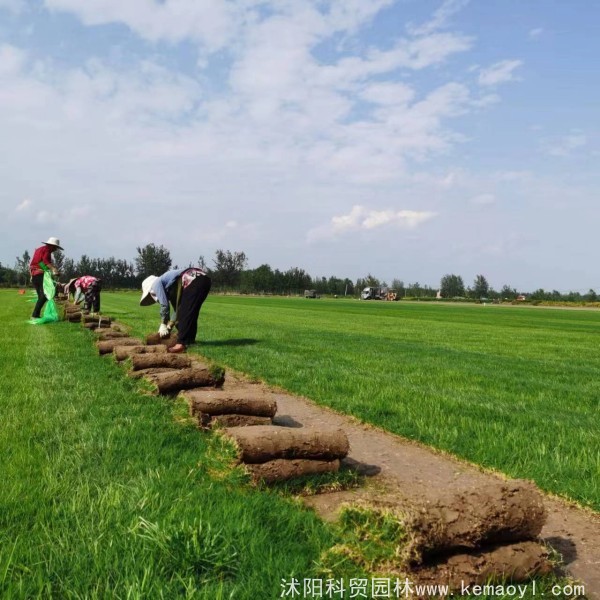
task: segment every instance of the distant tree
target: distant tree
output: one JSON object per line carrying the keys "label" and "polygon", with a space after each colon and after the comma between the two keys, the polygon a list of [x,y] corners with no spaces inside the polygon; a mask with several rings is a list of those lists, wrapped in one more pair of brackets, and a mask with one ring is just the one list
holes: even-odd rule
{"label": "distant tree", "polygon": [[452,274],[448,274],[441,278],[440,286],[441,294],[443,298],[461,297],[465,295],[465,289],[463,280],[461,276]]}
{"label": "distant tree", "polygon": [[350,296],[354,295],[355,291],[354,285],[352,281],[348,278],[344,278],[344,295]]}
{"label": "distant tree", "polygon": [[29,267],[31,260],[31,256],[27,250],[25,250],[22,256],[16,258],[15,269],[18,284],[26,284],[29,279],[30,272]]}
{"label": "distant tree", "polygon": [[170,269],[172,262],[170,251],[163,246],[157,246],[154,244],[148,244],[142,248],[137,247],[137,255],[135,259],[136,274],[141,280],[151,275],[155,275],[159,276]]}
{"label": "distant tree", "polygon": [[13,269],[3,266],[0,262],[0,285],[11,285],[17,282],[17,272]]}
{"label": "distant tree", "polygon": [[552,298],[552,294],[548,292],[546,292],[543,288],[539,288],[530,294],[529,298],[532,300],[551,300]]}
{"label": "distant tree", "polygon": [[209,269],[206,263],[205,258],[203,255],[200,255],[198,259],[197,266],[201,269],[205,271],[208,271]]}
{"label": "distant tree", "polygon": [[241,274],[247,263],[247,258],[244,252],[234,252],[218,249],[215,253],[215,257],[213,260],[214,265],[213,278],[216,284],[229,288],[235,287],[240,284]]}
{"label": "distant tree", "polygon": [[586,295],[585,296],[586,301],[591,302],[596,302],[598,299],[598,297],[595,291],[596,290],[590,289]]}
{"label": "distant tree", "polygon": [[80,258],[78,262],[75,267],[76,275],[80,277],[86,275],[94,275],[94,261],[84,254]]}
{"label": "distant tree", "polygon": [[411,297],[420,297],[424,295],[422,286],[421,286],[419,282],[415,282],[415,283],[408,284],[407,288],[406,289],[406,295],[410,296]]}
{"label": "distant tree", "polygon": [[516,289],[510,287],[509,285],[505,284],[500,291],[500,296],[504,299],[516,299],[518,293]]}
{"label": "distant tree", "polygon": [[60,274],[62,274],[64,270],[64,266],[65,256],[64,251],[60,250],[56,250],[52,255],[52,262],[57,269]]}
{"label": "distant tree", "polygon": [[472,294],[474,298],[488,297],[489,295],[490,287],[487,280],[482,274],[476,276],[474,282],[472,290]]}
{"label": "distant tree", "polygon": [[403,281],[396,278],[395,277],[392,281],[391,287],[395,290],[399,298],[405,296],[406,289]]}

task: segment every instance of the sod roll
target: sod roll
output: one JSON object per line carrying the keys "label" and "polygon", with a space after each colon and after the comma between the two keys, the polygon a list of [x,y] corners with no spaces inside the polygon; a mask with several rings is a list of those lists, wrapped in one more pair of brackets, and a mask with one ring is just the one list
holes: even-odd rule
{"label": "sod roll", "polygon": [[223,376],[215,376],[212,370],[207,367],[199,366],[183,369],[169,373],[158,374],[149,378],[156,385],[157,389],[160,394],[172,394],[187,389],[208,386],[217,386],[223,384]]}
{"label": "sod roll", "polygon": [[256,464],[246,464],[245,468],[251,473],[252,477],[255,481],[262,481],[266,483],[272,483],[314,474],[331,473],[339,471],[340,461],[336,459],[331,461],[303,459],[275,459],[264,463]]}
{"label": "sod roll", "polygon": [[105,329],[110,330],[110,324],[106,322],[83,322],[82,320],[82,326],[87,329],[92,330]]}
{"label": "sod roll", "polygon": [[117,338],[119,339],[114,339],[102,341],[98,341],[96,345],[100,354],[102,355],[112,353],[115,347],[120,346],[134,346],[142,344],[141,340],[134,338]]}
{"label": "sod roll", "polygon": [[125,332],[115,331],[112,327],[108,329],[101,328],[94,331],[97,333],[97,340],[103,341],[117,339],[125,338],[130,337]]}
{"label": "sod roll", "polygon": [[308,459],[331,460],[344,458],[348,454],[349,448],[348,438],[342,429],[308,427],[304,428],[293,428],[270,426],[227,428],[225,433],[234,440],[239,449],[241,462],[252,464],[263,463],[279,458],[294,459]]}
{"label": "sod roll", "polygon": [[[137,346],[116,346],[113,351],[116,361],[123,361],[135,354],[164,353],[168,352],[166,346],[159,345],[155,346],[135,345]],[[119,337],[127,335],[117,332],[113,333],[118,333]]]}
{"label": "sod roll", "polygon": [[95,316],[91,315],[87,315],[83,317],[83,323],[95,323],[101,325],[105,325],[110,326],[111,322],[111,318],[108,316],[101,315]]}
{"label": "sod roll", "polygon": [[250,415],[233,414],[211,415],[200,412],[195,414],[198,420],[198,423],[201,428],[224,427],[240,427],[266,425],[271,425],[272,421],[271,417]]}
{"label": "sod roll", "polygon": [[190,357],[182,355],[163,353],[136,354],[131,355],[132,364],[132,368],[134,371],[143,369],[154,368],[161,368],[161,367],[182,369],[191,367],[192,362]]}
{"label": "sod roll", "polygon": [[494,483],[476,489],[472,489],[450,496],[442,497],[435,502],[426,504],[409,517],[408,526],[413,537],[412,546],[417,560],[423,556],[460,548],[476,548],[482,545],[532,540],[539,535],[546,519],[546,512],[541,494],[530,482],[519,480]]}
{"label": "sod roll", "polygon": [[179,370],[172,368],[159,367],[157,368],[152,368],[144,369],[136,371],[128,371],[127,374],[130,378],[136,379],[140,379],[146,377],[152,381],[152,377],[156,375],[168,373],[175,373]]}
{"label": "sod roll", "polygon": [[164,345],[167,347],[171,347],[178,343],[176,337],[173,333],[168,337],[162,339],[158,333],[147,334],[145,341],[147,345]]}
{"label": "sod roll", "polygon": [[412,582],[426,584],[448,584],[452,590],[460,589],[465,585],[482,585],[509,580],[513,583],[525,582],[534,577],[546,575],[552,572],[553,568],[549,558],[547,548],[538,542],[527,541],[516,543],[491,547],[475,552],[455,554],[437,561],[433,564],[415,570],[411,577]]}
{"label": "sod roll", "polygon": [[271,418],[275,416],[277,409],[276,401],[263,393],[253,392],[215,390],[199,391],[192,390],[183,393],[182,396],[188,401],[191,414],[203,413],[209,415],[228,415],[232,414],[261,416]]}

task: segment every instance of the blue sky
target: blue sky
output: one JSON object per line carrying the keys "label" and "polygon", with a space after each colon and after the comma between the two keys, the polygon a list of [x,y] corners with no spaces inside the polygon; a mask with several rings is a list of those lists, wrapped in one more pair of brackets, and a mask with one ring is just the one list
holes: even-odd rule
{"label": "blue sky", "polygon": [[180,265],[213,254],[217,248],[246,251],[252,268],[266,262],[282,270],[297,265],[315,275],[359,277],[371,273],[389,282],[393,278],[436,285],[445,273],[459,273],[469,285],[480,272],[497,288],[507,283],[520,289],[600,290],[600,276],[594,249],[599,217],[599,123],[600,89],[598,72],[600,4],[585,0],[526,2],[519,0],[163,0],[0,0],[0,205],[4,218],[0,260],[4,265],[49,236],[60,237],[68,255],[133,257],[137,246],[150,242],[166,245]]}

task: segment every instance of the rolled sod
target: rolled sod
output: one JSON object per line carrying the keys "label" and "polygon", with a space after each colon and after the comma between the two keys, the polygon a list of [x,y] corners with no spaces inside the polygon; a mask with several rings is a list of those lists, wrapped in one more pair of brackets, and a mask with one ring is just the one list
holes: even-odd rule
{"label": "rolled sod", "polygon": [[239,457],[242,462],[251,464],[264,463],[278,458],[295,459],[308,459],[331,460],[344,458],[348,454],[349,448],[348,438],[343,430],[339,429],[310,427],[302,428],[292,428],[272,426],[257,426],[255,427],[239,427],[229,428],[225,430],[226,435],[232,438],[239,448]]}
{"label": "rolled sod", "polygon": [[250,472],[254,481],[262,481],[266,483],[272,483],[314,474],[331,473],[339,471],[340,461],[336,459],[330,461],[302,459],[277,459],[259,464],[245,464],[246,470]]}
{"label": "rolled sod", "polygon": [[201,428],[224,427],[240,427],[266,425],[271,425],[272,421],[271,417],[250,415],[232,414],[212,415],[198,412],[194,415],[198,418],[198,424]]}
{"label": "rolled sod", "polygon": [[70,322],[77,322],[77,323],[81,322],[82,314],[80,311],[78,312],[69,312],[65,314],[65,319],[69,321]]}
{"label": "rolled sod", "polygon": [[[123,361],[135,354],[165,353],[167,352],[166,346],[159,345],[155,346],[138,345],[134,346],[116,346],[113,350],[116,361]],[[119,332],[113,332],[120,337],[126,335]]]}
{"label": "rolled sod", "polygon": [[118,346],[134,346],[142,344],[141,340],[137,338],[128,338],[121,338],[102,341],[98,341],[96,344],[100,355],[108,354],[113,352],[114,348]]}
{"label": "rolled sod", "polygon": [[176,335],[172,334],[168,337],[162,339],[158,333],[147,334],[145,341],[147,345],[164,345],[168,347],[174,346],[177,342]]}
{"label": "rolled sod", "polygon": [[197,387],[212,386],[218,386],[222,384],[224,379],[222,375],[216,376],[213,371],[207,367],[197,366],[180,370],[170,373],[166,373],[150,376],[149,379],[156,385],[157,389],[160,394],[172,394],[185,389],[192,389]]}
{"label": "rolled sod", "polygon": [[258,392],[229,391],[221,390],[205,390],[199,391],[194,390],[183,392],[182,396],[188,401],[191,414],[202,413],[209,415],[252,415],[272,418],[276,415],[277,405],[275,400]]}
{"label": "rolled sod", "polygon": [[169,368],[176,368],[181,369],[190,368],[192,364],[191,358],[187,356],[174,354],[162,353],[154,353],[140,354],[136,353],[131,355],[132,364],[132,368],[134,371],[143,369],[164,367]]}
{"label": "rolled sod", "polygon": [[493,544],[533,540],[539,535],[546,520],[546,512],[542,495],[529,481],[513,480],[492,484],[444,497],[420,507],[409,518],[407,525],[411,532],[412,541],[411,545],[416,558],[459,548],[476,548],[486,544]]}
{"label": "rolled sod", "polygon": [[108,329],[101,328],[94,331],[97,333],[97,340],[103,341],[116,339],[120,339],[129,337],[127,333],[118,331],[115,331],[112,327]]}
{"label": "rolled sod", "polygon": [[101,324],[105,325],[110,326],[111,322],[111,317],[103,315],[99,316],[86,315],[82,318],[84,323],[92,323]]}
{"label": "rolled sod", "polygon": [[91,330],[104,329],[110,329],[111,325],[107,322],[86,322],[82,321],[82,326],[87,329]]}
{"label": "rolled sod", "polygon": [[127,374],[130,378],[136,379],[140,379],[146,377],[153,382],[152,376],[168,373],[175,373],[179,371],[177,369],[171,368],[160,367],[158,368],[152,368],[144,369],[136,371],[128,371]]}
{"label": "rolled sod", "polygon": [[528,541],[486,548],[476,552],[454,554],[412,572],[411,579],[414,583],[427,584],[448,584],[451,589],[459,589],[466,585],[482,585],[509,580],[513,583],[525,582],[536,576],[546,575],[552,572],[553,567],[549,559],[547,548],[538,542]]}

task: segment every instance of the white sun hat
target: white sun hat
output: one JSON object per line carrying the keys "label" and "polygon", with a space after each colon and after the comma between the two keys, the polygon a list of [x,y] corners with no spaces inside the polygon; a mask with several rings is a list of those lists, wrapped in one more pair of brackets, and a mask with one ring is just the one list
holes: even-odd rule
{"label": "white sun hat", "polygon": [[142,281],[142,296],[140,302],[140,306],[147,306],[156,302],[150,293],[153,283],[159,278],[155,275],[151,275]]}
{"label": "white sun hat", "polygon": [[50,237],[46,242],[43,242],[43,244],[56,246],[58,249],[63,250],[63,249],[60,245],[60,241],[58,238],[54,237]]}

